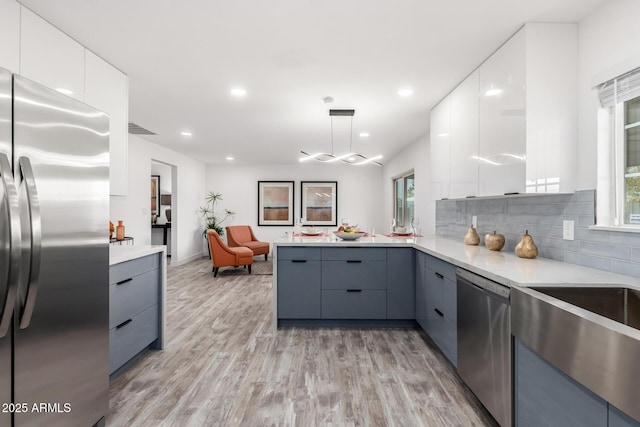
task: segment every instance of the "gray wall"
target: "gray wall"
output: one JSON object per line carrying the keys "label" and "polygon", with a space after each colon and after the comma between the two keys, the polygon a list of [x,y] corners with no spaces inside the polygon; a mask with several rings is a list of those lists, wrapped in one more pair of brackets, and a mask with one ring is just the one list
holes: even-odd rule
{"label": "gray wall", "polygon": [[[632,276],[640,277],[640,233],[632,233],[596,230],[589,230],[588,226],[595,224],[595,190],[585,190],[570,194],[562,194],[501,197],[492,199],[442,200],[436,202],[436,234],[462,241],[472,221],[472,215],[478,215],[478,231],[483,246],[484,235],[495,230],[505,236],[506,240],[504,251],[513,251],[525,230],[528,230],[539,250],[539,256],[552,259]],[[562,220],[573,220],[575,224],[575,241],[562,240]]]}

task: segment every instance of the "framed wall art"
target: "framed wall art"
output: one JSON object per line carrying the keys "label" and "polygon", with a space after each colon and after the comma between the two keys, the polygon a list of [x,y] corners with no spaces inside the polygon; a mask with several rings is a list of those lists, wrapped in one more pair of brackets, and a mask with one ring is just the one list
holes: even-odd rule
{"label": "framed wall art", "polygon": [[303,225],[318,225],[333,226],[337,225],[337,181],[325,181],[307,182],[303,181],[301,184],[301,213]]}
{"label": "framed wall art", "polygon": [[160,175],[151,175],[151,214],[155,214],[159,216],[160,214]]}
{"label": "framed wall art", "polygon": [[294,226],[294,181],[258,181],[258,226]]}

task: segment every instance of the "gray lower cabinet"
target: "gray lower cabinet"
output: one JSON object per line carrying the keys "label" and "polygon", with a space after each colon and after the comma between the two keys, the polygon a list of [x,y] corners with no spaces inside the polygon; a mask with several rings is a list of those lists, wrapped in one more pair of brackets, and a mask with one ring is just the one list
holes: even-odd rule
{"label": "gray lower cabinet", "polygon": [[515,337],[515,415],[517,427],[561,426],[566,427],[606,427],[608,422],[608,413],[607,402],[602,399],[574,380],[550,364]]}
{"label": "gray lower cabinet", "polygon": [[555,367],[534,351],[522,343],[518,338],[514,338],[514,365],[515,423],[516,427],[560,426],[567,427],[640,427],[640,422],[636,421]]}
{"label": "gray lower cabinet", "polygon": [[451,362],[455,366],[457,366],[457,293],[455,281],[455,266],[430,255],[418,252],[416,256],[416,319],[423,329]]}
{"label": "gray lower cabinet", "polygon": [[277,250],[277,305],[278,319],[287,320],[321,319],[332,320],[411,320],[415,319],[415,256],[413,248],[353,247],[286,247],[279,246]]}
{"label": "gray lower cabinet", "polygon": [[415,319],[416,297],[416,266],[415,250],[412,248],[388,248],[387,251],[387,317],[389,319]]}
{"label": "gray lower cabinet", "polygon": [[109,373],[111,374],[121,367],[140,352],[151,346],[158,340],[160,331],[160,297],[162,280],[160,266],[160,254],[154,254],[110,266],[110,285],[109,290],[110,308],[109,324],[110,330],[109,337]]}

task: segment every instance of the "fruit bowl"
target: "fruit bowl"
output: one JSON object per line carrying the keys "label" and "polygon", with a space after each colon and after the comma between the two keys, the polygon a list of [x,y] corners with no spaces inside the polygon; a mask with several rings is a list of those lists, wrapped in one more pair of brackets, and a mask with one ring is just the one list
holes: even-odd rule
{"label": "fruit bowl", "polygon": [[341,232],[337,231],[333,233],[338,237],[343,240],[356,240],[360,238],[366,234],[365,232]]}

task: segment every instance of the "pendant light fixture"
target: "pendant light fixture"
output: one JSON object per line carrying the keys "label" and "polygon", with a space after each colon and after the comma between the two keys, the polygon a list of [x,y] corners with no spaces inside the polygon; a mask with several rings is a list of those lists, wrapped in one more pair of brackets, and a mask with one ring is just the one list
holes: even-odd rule
{"label": "pendant light fixture", "polygon": [[[382,155],[369,158],[352,150],[353,128],[353,117],[356,111],[352,109],[330,109],[329,114],[331,121],[331,153],[321,153],[310,154],[304,151],[300,151],[304,156],[299,159],[300,162],[305,162],[310,160],[314,160],[327,163],[331,163],[340,161],[352,165],[374,164],[379,166],[383,165],[376,160],[382,159]],[[333,121],[333,117],[340,117],[342,116],[351,117],[350,137],[349,144],[349,150],[347,153],[339,155],[334,154]]]}

